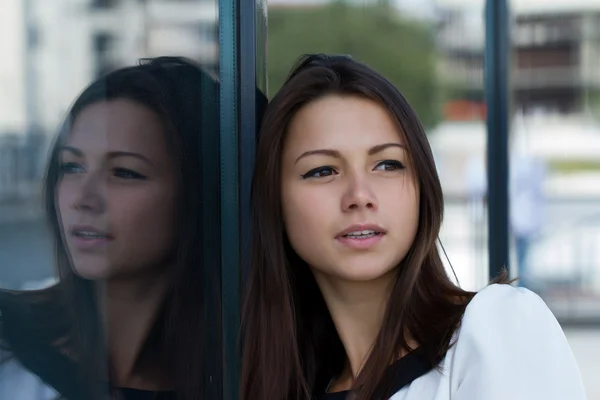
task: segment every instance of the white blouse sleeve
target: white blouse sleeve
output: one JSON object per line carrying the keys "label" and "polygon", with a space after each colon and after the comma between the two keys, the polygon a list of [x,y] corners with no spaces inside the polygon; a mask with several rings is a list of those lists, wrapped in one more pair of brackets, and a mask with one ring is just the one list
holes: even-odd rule
{"label": "white blouse sleeve", "polygon": [[586,395],[579,369],[561,327],[542,299],[531,291],[506,285],[491,285],[477,294],[467,308],[454,350],[454,355],[450,367],[451,400],[586,400]]}
{"label": "white blouse sleeve", "polygon": [[52,388],[44,383],[35,375],[26,369],[14,358],[7,358],[11,355],[4,350],[0,350],[0,399],[5,400],[54,400],[60,398],[59,394]]}

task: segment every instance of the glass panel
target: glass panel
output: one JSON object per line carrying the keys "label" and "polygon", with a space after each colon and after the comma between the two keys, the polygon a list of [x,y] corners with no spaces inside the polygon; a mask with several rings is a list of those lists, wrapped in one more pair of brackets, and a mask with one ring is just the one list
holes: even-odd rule
{"label": "glass panel", "polygon": [[[219,150],[218,89],[219,51],[218,0],[62,0],[50,2],[38,0],[5,0],[0,15],[0,34],[6,39],[0,42],[3,61],[0,71],[0,284],[1,337],[0,370],[12,368],[15,380],[0,372],[0,398],[13,398],[31,392],[31,399],[47,399],[56,391],[70,398],[94,398],[110,386],[187,393],[186,398],[214,398],[220,391],[220,290],[219,220],[218,159]],[[7,290],[27,291],[19,296]]]}
{"label": "glass panel", "polygon": [[[600,82],[597,65],[600,60],[600,37],[598,33],[600,2],[555,2],[541,3],[513,2],[513,76],[512,89],[514,114],[511,149],[512,173],[512,218],[515,266],[531,288],[540,294],[562,324],[579,363],[590,398],[600,397],[600,386],[596,378],[600,365],[593,350],[600,347],[600,261],[600,131],[598,127]],[[591,325],[594,329],[579,330],[575,327],[582,324]]]}
{"label": "glass panel", "polygon": [[438,170],[444,189],[446,207],[441,239],[463,287],[473,290],[481,289],[489,281],[488,254],[488,225],[486,159],[486,112],[483,75],[483,55],[485,46],[483,8],[472,3],[442,1],[438,10],[438,23],[435,28],[438,54],[436,59],[437,73],[441,88],[442,108],[440,121],[430,135],[434,150],[438,155]]}

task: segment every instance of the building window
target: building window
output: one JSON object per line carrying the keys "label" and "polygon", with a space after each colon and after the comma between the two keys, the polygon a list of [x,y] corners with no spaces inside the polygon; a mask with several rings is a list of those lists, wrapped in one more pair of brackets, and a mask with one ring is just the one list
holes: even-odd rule
{"label": "building window", "polygon": [[98,33],[93,38],[93,49],[96,61],[96,76],[101,76],[114,69],[115,66],[111,54],[115,44],[115,39],[113,36],[106,33]]}
{"label": "building window", "polygon": [[114,8],[119,2],[119,0],[92,0],[91,5],[94,8],[99,8],[103,9],[110,8]]}

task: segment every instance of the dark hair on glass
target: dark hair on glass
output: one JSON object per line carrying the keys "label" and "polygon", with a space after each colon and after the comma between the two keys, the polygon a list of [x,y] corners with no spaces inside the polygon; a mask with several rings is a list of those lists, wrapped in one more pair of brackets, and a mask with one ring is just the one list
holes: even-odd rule
{"label": "dark hair on glass", "polygon": [[327,95],[357,96],[376,102],[388,110],[407,146],[420,192],[418,231],[409,252],[397,268],[399,272],[388,302],[383,324],[368,358],[353,387],[356,400],[390,397],[392,388],[382,382],[386,369],[404,351],[412,350],[407,342],[407,335],[423,346],[433,367],[437,366],[452,344],[451,337],[459,325],[465,309],[474,293],[462,290],[448,277],[436,245],[443,217],[443,196],[431,149],[425,132],[415,112],[397,88],[377,72],[347,56],[315,54],[302,57],[268,107],[263,119],[258,141],[251,201],[254,227],[250,268],[242,321],[243,344],[240,398],[246,400],[266,399],[275,400],[291,400],[308,399],[324,390],[328,382],[342,370],[345,359],[345,351],[314,277],[307,265],[293,250],[286,236],[283,222],[281,198],[281,173],[282,151],[290,123],[299,110],[308,104]]}
{"label": "dark hair on glass", "polygon": [[215,176],[213,191],[218,192],[218,164],[210,166],[201,153],[218,150],[218,83],[193,61],[178,57],[161,57],[141,60],[138,65],[117,70],[100,78],[87,87],[72,106],[51,151],[44,183],[45,211],[52,235],[59,281],[54,287],[32,292],[2,292],[0,298],[2,315],[0,335],[10,354],[68,398],[81,399],[103,398],[110,389],[110,377],[104,331],[95,294],[95,283],[80,277],[73,271],[61,233],[55,193],[60,177],[59,152],[73,122],[85,108],[97,102],[124,99],[136,102],[155,112],[164,125],[168,146],[176,164],[179,196],[174,278],[159,318],[152,330],[141,353],[154,346],[159,346],[167,358],[165,363],[174,380],[177,398],[190,400],[204,397],[213,387],[210,376],[216,374],[206,368],[219,368],[219,360],[208,360],[206,330],[219,328],[211,325],[210,310],[203,300],[210,297],[209,304],[218,304],[218,260],[207,260],[202,245],[213,239],[203,237],[202,220],[208,215],[218,213],[219,206],[210,193],[203,193],[203,176]]}

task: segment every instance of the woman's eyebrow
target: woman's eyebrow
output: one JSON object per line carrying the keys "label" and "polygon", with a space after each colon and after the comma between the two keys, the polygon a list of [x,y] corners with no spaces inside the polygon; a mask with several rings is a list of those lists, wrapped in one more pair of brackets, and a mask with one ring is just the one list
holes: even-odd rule
{"label": "woman's eyebrow", "polygon": [[79,157],[83,157],[83,153],[81,150],[71,146],[62,146],[59,148],[59,152],[67,151]]}
{"label": "woman's eyebrow", "polygon": [[296,159],[295,163],[297,163],[301,158],[313,155],[324,155],[333,157],[338,158],[342,157],[341,156],[339,151],[331,149],[317,149],[315,150],[310,150],[303,153]]}
{"label": "woman's eyebrow", "polygon": [[[339,158],[341,157],[340,152],[336,150],[330,149],[317,149],[313,150],[310,150],[303,153],[296,159],[295,164],[302,158],[313,155],[324,155]],[[369,149],[368,154],[373,155],[378,153],[388,148],[393,147],[398,147],[404,149],[407,147],[400,143],[391,142],[377,145]]]}
{"label": "woman's eyebrow", "polygon": [[[139,159],[152,166],[154,165],[150,159],[140,153],[124,151],[113,151],[108,153],[108,158],[129,157],[133,157]],[[61,146],[59,150],[61,151],[66,151],[71,153],[79,157],[84,157],[84,153],[80,149],[70,146]]]}
{"label": "woman's eyebrow", "polygon": [[154,166],[150,159],[143,155],[139,153],[123,151],[114,151],[109,153],[109,158],[128,157],[132,157],[137,158],[152,166]]}
{"label": "woman's eyebrow", "polygon": [[388,148],[393,147],[398,147],[402,149],[406,150],[406,146],[400,143],[390,142],[391,143],[386,143],[377,145],[372,147],[368,152],[369,155],[373,155],[378,153]]}

